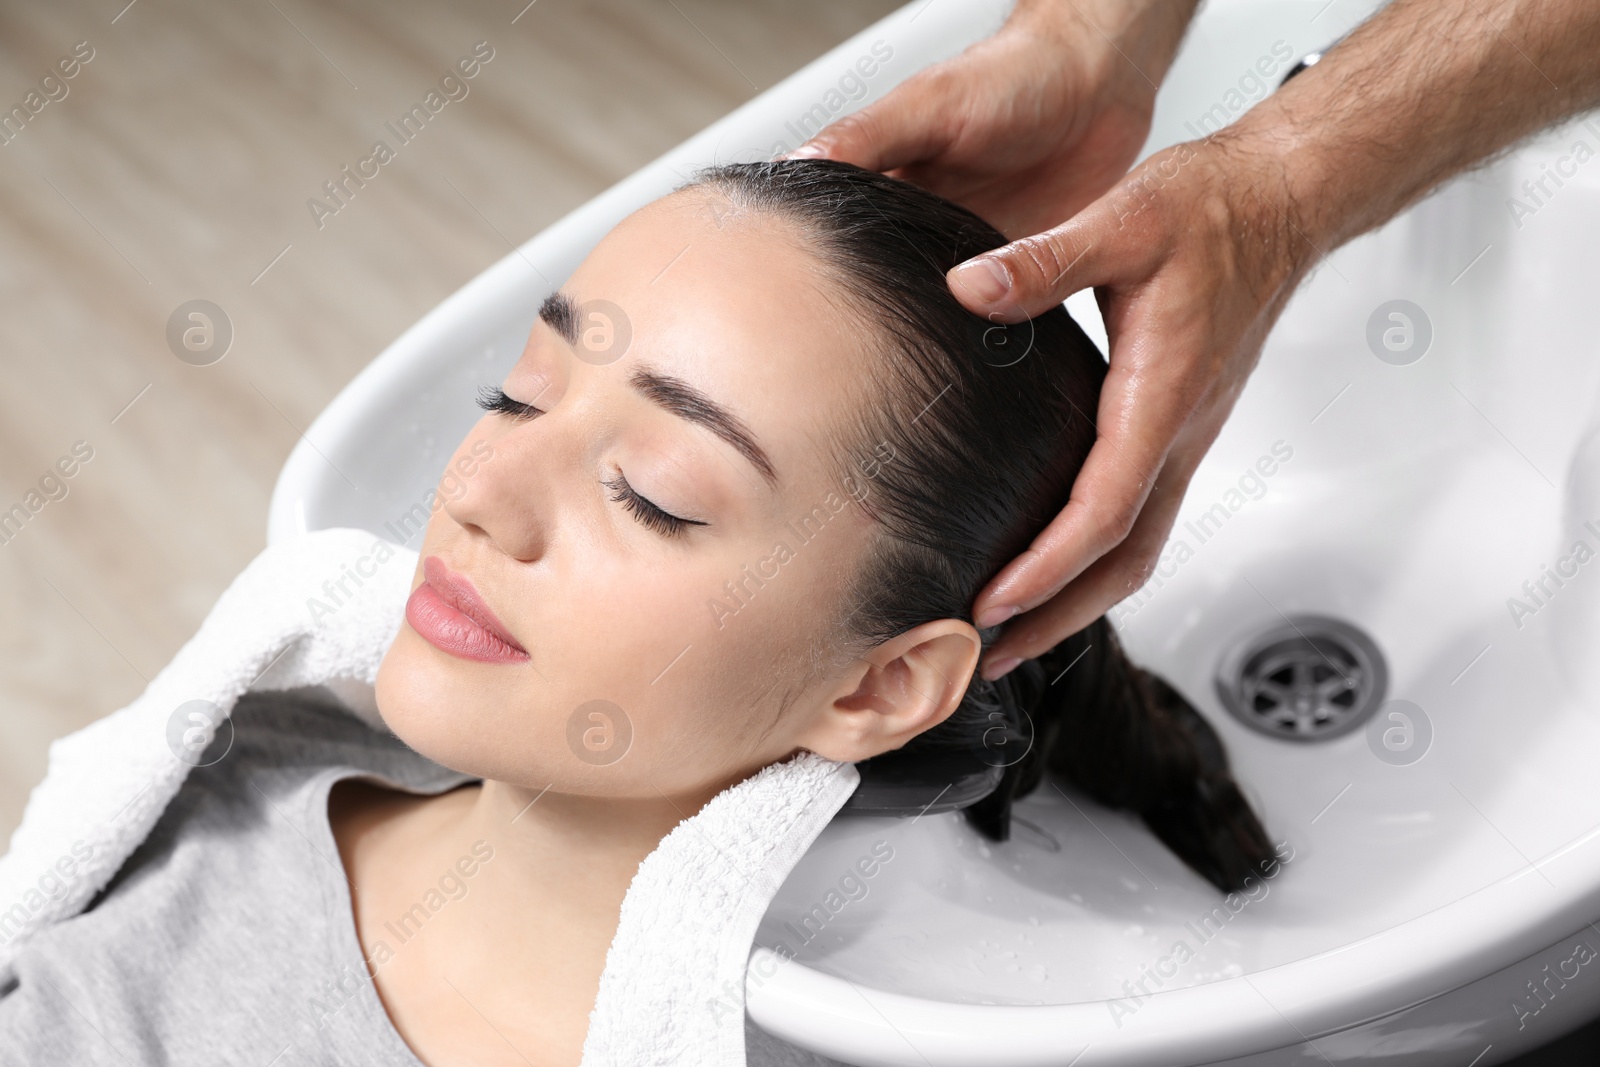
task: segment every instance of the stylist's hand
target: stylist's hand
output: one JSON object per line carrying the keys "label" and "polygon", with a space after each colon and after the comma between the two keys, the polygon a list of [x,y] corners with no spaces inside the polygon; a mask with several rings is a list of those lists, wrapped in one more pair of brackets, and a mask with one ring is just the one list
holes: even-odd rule
{"label": "stylist's hand", "polygon": [[[952,292],[972,311],[1010,322],[1038,313],[1083,288],[1094,285],[1110,339],[1110,364],[1097,411],[1098,438],[1072,489],[1071,501],[1024,553],[999,573],[974,603],[975,620],[987,624],[999,606],[1022,609],[983,660],[983,674],[994,678],[1012,657],[1033,657],[1087,624],[1141,585],[1152,569],[1192,474],[1236,399],[1270,328],[1309,265],[1345,242],[1382,224],[1448,179],[1552,122],[1600,106],[1600,4],[1586,0],[1391,0],[1311,68],[1206,141],[1177,146],[1149,159],[1079,215],[1053,229],[958,266],[949,273]],[[1009,285],[1002,290],[985,265],[996,265]]]}
{"label": "stylist's hand", "polygon": [[830,125],[793,154],[823,156],[909,180],[973,209],[1010,238],[1037,233],[1090,203],[1126,172],[1147,137],[1156,91],[1196,4],[1194,0],[1020,0],[1001,30],[955,57],[911,77],[879,101]]}
{"label": "stylist's hand", "polygon": [[[1600,106],[1600,3],[1582,0],[1391,0],[1312,68],[1207,141],[1177,146],[1152,157],[1096,200],[1145,136],[1149,101],[1093,43],[1098,36],[1154,87],[1165,73],[1195,0],[1020,0],[1006,29],[819,136],[829,155],[899,174],[968,204],[1009,235],[1034,232],[1094,200],[1068,222],[951,270],[950,289],[973,312],[1015,322],[1094,285],[1110,339],[1110,364],[1096,415],[1098,437],[1063,512],[979,594],[973,609],[980,626],[1020,609],[983,662],[988,678],[1053,646],[1139,587],[1152,569],[1194,469],[1229,413],[1274,320],[1314,259],[1389,220],[1441,182],[1561,118]],[[1137,123],[1137,137],[1118,131],[1118,114]]]}
{"label": "stylist's hand", "polygon": [[1221,428],[1258,357],[1266,335],[1314,256],[1274,153],[1223,134],[1206,141],[1182,144],[1152,156],[1069,222],[959,265],[948,275],[952,291],[970,310],[1006,323],[1033,317],[1087,286],[1095,289],[1110,341],[1109,367],[1096,413],[1098,437],[1073,487],[1070,502],[1042,533],[980,593],[974,605],[979,626],[994,625],[1013,608],[1025,612],[1005,629],[981,665],[985,677],[997,677],[1021,658],[1033,658],[1091,622],[1141,586],[1155,565],[1193,472]]}

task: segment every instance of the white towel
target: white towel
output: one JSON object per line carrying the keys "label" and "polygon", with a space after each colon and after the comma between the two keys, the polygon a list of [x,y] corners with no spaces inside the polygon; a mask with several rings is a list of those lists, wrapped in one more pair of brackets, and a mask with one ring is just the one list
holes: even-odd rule
{"label": "white towel", "polygon": [[[18,948],[31,932],[78,914],[146,836],[181,785],[190,763],[178,757],[168,739],[175,710],[189,701],[208,700],[227,714],[244,691],[327,685],[376,729],[385,729],[370,695],[379,663],[401,624],[417,555],[360,530],[326,530],[265,550],[229,585],[196,634],[133,703],[51,744],[46,778],[32,791],[21,822],[0,862],[0,987],[10,981]],[[757,924],[788,873],[858,785],[856,767],[803,752],[719,793],[699,813],[679,824],[642,863],[626,894],[590,1021],[581,1067],[660,1065],[746,1067],[744,977]],[[323,587],[343,580],[348,599]]]}

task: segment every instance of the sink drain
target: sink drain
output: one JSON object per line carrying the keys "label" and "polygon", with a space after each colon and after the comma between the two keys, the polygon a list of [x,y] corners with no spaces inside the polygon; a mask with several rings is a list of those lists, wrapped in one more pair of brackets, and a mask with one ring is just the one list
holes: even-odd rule
{"label": "sink drain", "polygon": [[1360,630],[1340,620],[1322,616],[1290,616],[1284,624],[1246,638],[1223,657],[1216,678],[1217,693],[1227,710],[1250,728],[1273,737],[1295,741],[1320,741],[1341,736],[1360,727],[1384,699],[1388,671],[1378,646]]}

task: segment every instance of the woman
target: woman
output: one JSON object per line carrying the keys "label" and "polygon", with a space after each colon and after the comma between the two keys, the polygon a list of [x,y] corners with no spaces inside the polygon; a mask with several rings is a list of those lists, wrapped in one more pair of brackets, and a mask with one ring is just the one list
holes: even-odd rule
{"label": "woman", "polygon": [[[95,988],[99,1006],[170,1061],[255,1055],[320,1062],[577,1064],[621,903],[640,864],[672,829],[725,789],[802,750],[862,766],[864,783],[937,777],[953,754],[997,771],[968,816],[986,835],[1005,838],[1011,802],[1053,768],[1102,801],[1136,810],[1189,864],[1226,889],[1272,852],[1232,781],[1217,739],[1173,689],[1127,662],[1104,619],[997,684],[974,676],[980,654],[999,632],[973,628],[968,609],[979,587],[1059,508],[1090,445],[1103,360],[1060,307],[1022,326],[994,327],[960,309],[943,285],[947,267],[1004,239],[971,213],[896,180],[828,161],[785,161],[721,167],[623,221],[545,303],[526,347],[449,468],[471,474],[428,523],[405,621],[377,671],[376,702],[395,738],[284,700],[242,717],[228,758],[194,769],[152,833],[83,914],[29,940],[14,988],[0,991],[0,1048],[60,1054],[62,1029],[84,1026],[51,987]],[[302,1013],[310,1036],[282,1049],[239,1049],[232,1028],[181,1002],[220,982],[260,1014]],[[309,1006],[285,987],[353,958],[364,961],[378,996],[358,996],[330,978]],[[601,304],[631,340],[605,349],[582,335]],[[326,834],[283,830],[285,812],[326,816]],[[84,1039],[73,1061],[122,1061]],[[144,953],[144,970],[101,964]],[[418,913],[423,891],[450,898]]]}

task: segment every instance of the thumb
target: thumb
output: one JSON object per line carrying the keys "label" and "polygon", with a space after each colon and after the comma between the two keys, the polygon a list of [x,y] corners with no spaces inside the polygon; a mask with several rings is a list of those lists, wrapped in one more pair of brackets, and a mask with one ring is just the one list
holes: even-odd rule
{"label": "thumb", "polygon": [[1116,282],[1124,256],[1116,230],[1096,226],[1092,207],[1071,220],[1045,232],[1019,240],[960,263],[947,273],[947,282],[953,294],[968,310],[997,322],[1017,322],[1037,316],[1082,289]]}
{"label": "thumb", "polygon": [[786,158],[825,158],[854,164],[870,171],[883,172],[929,159],[944,150],[950,142],[949,111],[943,104],[943,83],[927,71],[905,82],[875,104],[836,120]]}
{"label": "thumb", "polygon": [[946,275],[951,292],[967,309],[994,322],[1011,323],[1037,316],[1082,289],[1145,280],[1171,252],[1173,233],[1162,212],[1142,210],[1151,202],[1138,168],[1073,217],[1047,231],[1006,244],[956,265]]}

